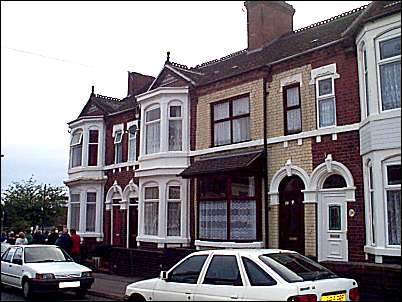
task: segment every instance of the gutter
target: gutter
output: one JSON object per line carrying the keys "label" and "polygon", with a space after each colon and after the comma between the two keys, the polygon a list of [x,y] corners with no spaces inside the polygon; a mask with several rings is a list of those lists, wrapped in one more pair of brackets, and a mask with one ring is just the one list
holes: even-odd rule
{"label": "gutter", "polygon": [[268,153],[267,146],[268,148],[267,139],[267,100],[269,93],[267,89],[268,80],[267,77],[272,66],[268,66],[267,74],[263,78],[263,124],[264,146],[264,166],[263,170],[264,186],[264,195],[265,213],[264,213],[266,240],[266,247],[269,248],[269,226],[268,211],[269,213],[268,204],[268,187],[269,189],[268,182]]}

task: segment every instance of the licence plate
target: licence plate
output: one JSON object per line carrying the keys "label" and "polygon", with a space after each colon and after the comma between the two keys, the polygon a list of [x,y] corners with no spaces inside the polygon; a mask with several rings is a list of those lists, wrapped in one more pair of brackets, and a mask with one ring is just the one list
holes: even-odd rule
{"label": "licence plate", "polygon": [[321,299],[321,301],[346,301],[346,294],[344,293],[340,294],[338,294],[322,296]]}
{"label": "licence plate", "polygon": [[59,288],[71,288],[80,287],[80,281],[72,281],[70,282],[60,282],[59,284]]}

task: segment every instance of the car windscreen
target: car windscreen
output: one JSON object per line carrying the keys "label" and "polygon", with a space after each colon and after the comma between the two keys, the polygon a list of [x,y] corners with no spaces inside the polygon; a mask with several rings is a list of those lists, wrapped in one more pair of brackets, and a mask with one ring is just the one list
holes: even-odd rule
{"label": "car windscreen", "polygon": [[71,257],[65,253],[62,249],[55,247],[47,247],[26,247],[24,251],[24,255],[25,263],[35,263],[56,262],[69,262],[73,261]]}
{"label": "car windscreen", "polygon": [[321,279],[336,278],[338,276],[326,268],[310,259],[297,253],[273,253],[271,254],[266,254],[259,257],[264,263],[270,267],[285,280],[288,282],[296,282],[317,280]]}

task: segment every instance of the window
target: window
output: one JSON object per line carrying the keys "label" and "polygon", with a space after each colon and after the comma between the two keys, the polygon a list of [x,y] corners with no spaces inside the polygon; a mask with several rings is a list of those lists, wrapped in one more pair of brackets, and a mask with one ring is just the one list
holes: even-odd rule
{"label": "window", "polygon": [[82,164],[82,132],[81,130],[77,130],[75,131],[74,131],[71,138],[70,147],[70,166],[71,168],[79,166],[83,165]]}
{"label": "window", "polygon": [[185,260],[170,272],[169,277],[167,281],[172,282],[196,284],[200,273],[205,262],[207,258],[207,255],[201,255],[197,256],[193,256]]}
{"label": "window", "polygon": [[328,207],[329,213],[329,227],[328,225],[329,230],[337,230],[337,231],[341,230],[341,206],[337,205],[331,205]]}
{"label": "window", "polygon": [[114,147],[115,155],[115,164],[123,162],[122,153],[122,140],[123,132],[120,130],[119,130],[115,132],[114,140],[114,144],[115,148]]}
{"label": "window", "polygon": [[401,107],[401,39],[400,36],[378,42],[378,51],[377,55],[378,59],[378,68],[381,96],[381,107],[383,111],[399,108]]}
{"label": "window", "polygon": [[[12,260],[13,263],[18,264],[17,262],[20,260],[22,265],[22,253],[23,255],[22,251],[23,252],[22,248],[18,248],[16,251]],[[15,260],[18,260],[16,263]]]}
{"label": "window", "polygon": [[231,177],[211,177],[199,179],[199,200],[198,204],[199,218],[199,239],[210,240],[224,240],[247,241],[256,240],[257,236],[257,204],[255,190],[255,177],[251,176],[235,176]]}
{"label": "window", "polygon": [[250,138],[250,119],[249,96],[218,103],[212,104],[213,118],[213,132],[214,146],[236,143],[249,140]]}
{"label": "window", "polygon": [[223,285],[242,286],[242,281],[236,258],[235,256],[226,256],[214,256],[210,263],[203,282],[204,284]]}
{"label": "window", "polygon": [[374,207],[374,201],[373,172],[372,165],[370,161],[368,164],[368,180],[369,184],[368,186],[369,190],[369,194],[368,196],[369,200],[368,204],[369,210],[369,233],[371,237],[371,245],[375,245],[375,232]]}
{"label": "window", "polygon": [[89,134],[88,153],[88,165],[91,166],[97,166],[98,150],[98,141],[99,131],[97,130],[89,130]]}
{"label": "window", "polygon": [[181,201],[180,194],[181,186],[168,186],[168,190],[167,211],[167,236],[180,236],[181,220]]}
{"label": "window", "polygon": [[318,118],[318,122],[319,128],[325,127],[332,126],[336,124],[336,112],[335,97],[334,84],[334,80],[331,76],[330,78],[320,78],[316,80],[316,92],[317,102]]}
{"label": "window", "polygon": [[145,187],[144,192],[144,231],[145,235],[158,235],[158,216],[159,210],[158,212],[159,202],[159,189],[156,185],[155,187]]}
{"label": "window", "polygon": [[262,268],[253,261],[245,257],[242,257],[242,261],[248,277],[251,286],[267,286],[276,285],[277,283],[273,278],[269,276],[269,274],[265,272]]}
{"label": "window", "polygon": [[70,228],[72,228],[78,230],[79,230],[80,214],[80,195],[79,193],[75,193],[70,195],[70,212],[71,210],[70,219]]}
{"label": "window", "polygon": [[387,216],[388,240],[389,245],[401,245],[401,164],[390,164],[386,166],[386,171],[385,192],[386,196]]}
{"label": "window", "polygon": [[145,113],[145,124],[146,138],[146,142],[145,144],[146,148],[145,153],[148,154],[156,153],[160,151],[160,108],[156,108],[151,110],[150,110]]}
{"label": "window", "polygon": [[367,51],[365,46],[363,45],[362,51],[363,61],[363,78],[364,91],[365,95],[364,95],[366,107],[366,116],[368,117],[370,113],[369,104],[369,90],[368,74],[367,55]]}
{"label": "window", "polygon": [[96,192],[87,192],[87,202],[86,207],[87,205],[86,212],[86,231],[89,232],[94,232],[95,230],[96,209]]}
{"label": "window", "polygon": [[285,129],[285,135],[301,132],[302,128],[301,114],[300,91],[300,86],[299,82],[298,84],[289,86],[283,88],[284,107]]}
{"label": "window", "polygon": [[323,184],[323,189],[336,188],[342,188],[347,187],[347,185],[345,180],[342,176],[337,174],[333,174],[333,175],[328,176],[325,180]]}
{"label": "window", "polygon": [[128,132],[128,161],[135,161],[136,159],[136,140],[137,126],[135,125],[133,125],[129,127]]}
{"label": "window", "polygon": [[3,254],[2,259],[3,262],[11,262],[12,257],[14,253],[17,248],[16,247],[12,247],[8,249],[9,250],[4,253],[6,254]]}
{"label": "window", "polygon": [[181,151],[182,149],[182,119],[181,106],[170,106],[169,109],[169,133],[168,137],[169,141],[169,151]]}

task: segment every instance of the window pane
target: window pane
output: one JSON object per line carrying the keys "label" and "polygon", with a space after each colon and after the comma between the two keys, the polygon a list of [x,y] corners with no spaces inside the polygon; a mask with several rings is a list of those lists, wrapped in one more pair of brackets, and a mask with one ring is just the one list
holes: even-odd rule
{"label": "window pane", "polygon": [[233,143],[245,141],[250,139],[250,118],[249,116],[233,120]]}
{"label": "window pane", "polygon": [[159,203],[157,202],[145,202],[144,205],[144,231],[145,235],[157,235],[158,233],[158,211]]}
{"label": "window pane", "polygon": [[80,203],[71,203],[71,215],[70,228],[72,228],[78,230],[79,230],[80,212]]}
{"label": "window pane", "polygon": [[120,143],[122,139],[122,131],[118,131],[115,133],[114,141],[115,145],[117,143]]}
{"label": "window pane", "polygon": [[180,199],[180,188],[182,187],[178,186],[169,186],[168,197],[168,199]]}
{"label": "window pane", "polygon": [[387,166],[387,173],[388,185],[400,185],[401,183],[401,165],[390,165],[392,166]]}
{"label": "window pane", "polygon": [[324,182],[323,187],[323,189],[334,188],[342,188],[347,187],[347,185],[345,179],[340,175],[335,174],[333,175],[328,176]]}
{"label": "window pane", "polygon": [[288,110],[287,113],[287,131],[290,132],[296,132],[301,130],[301,112],[300,108],[298,108],[296,109]]}
{"label": "window pane", "polygon": [[87,204],[86,221],[86,231],[89,232],[94,232],[95,230],[96,209],[96,204],[94,203],[90,203],[92,204]]}
{"label": "window pane", "polygon": [[147,200],[154,199],[159,199],[159,188],[157,187],[145,187],[145,199],[149,199]]}
{"label": "window pane", "polygon": [[98,146],[98,144],[89,144],[88,157],[88,165],[91,166],[96,166],[97,164]]}
{"label": "window pane", "polygon": [[401,39],[400,37],[396,37],[379,43],[380,45],[380,59],[384,59],[400,55],[401,53]]}
{"label": "window pane", "polygon": [[168,204],[168,211],[167,216],[168,220],[167,227],[167,235],[170,236],[180,236],[181,220],[181,203],[179,202],[173,202],[169,201]]}
{"label": "window pane", "polygon": [[130,125],[129,132],[129,138],[132,139],[130,138],[135,138],[137,129],[137,126],[136,125],[132,125],[131,127]]}
{"label": "window pane", "polygon": [[294,87],[286,89],[286,93],[287,107],[298,106],[299,104],[299,87]]}
{"label": "window pane", "polygon": [[244,115],[242,114],[247,114],[250,112],[249,107],[249,98],[247,97],[239,99],[233,101],[232,105],[233,107],[233,116]]}
{"label": "window pane", "polygon": [[231,215],[230,226],[231,240],[256,240],[256,200],[233,200],[231,203]]}
{"label": "window pane", "polygon": [[70,201],[71,203],[76,202],[80,202],[80,194],[71,194],[70,199]]}
{"label": "window pane", "polygon": [[98,143],[98,130],[89,130],[89,143]]}
{"label": "window pane", "polygon": [[96,203],[96,192],[87,192],[87,203]]}
{"label": "window pane", "polygon": [[170,117],[181,117],[181,106],[170,106]]}
{"label": "window pane", "polygon": [[229,144],[231,143],[230,132],[230,121],[224,121],[226,122],[222,122],[216,123],[214,125],[214,145],[216,146],[220,145]]}
{"label": "window pane", "polygon": [[71,167],[74,167],[81,166],[82,162],[82,145],[77,145],[72,147],[72,152]]}
{"label": "window pane", "polygon": [[333,206],[329,206],[329,230],[341,230],[341,207],[337,205]]}
{"label": "window pane", "polygon": [[374,191],[371,191],[370,194],[370,199],[371,215],[370,220],[371,218],[371,228],[372,244],[375,244],[376,241],[375,236],[375,230],[374,209]]}
{"label": "window pane", "polygon": [[169,151],[181,151],[182,149],[182,121],[180,120],[170,120],[169,123]]}
{"label": "window pane", "polygon": [[401,106],[401,65],[400,61],[396,62],[380,65],[380,78],[381,90],[382,110],[388,110],[402,107]]}
{"label": "window pane", "polygon": [[160,123],[158,122],[159,123],[155,123],[147,125],[146,126],[146,154],[150,154],[159,152],[160,148]]}
{"label": "window pane", "polygon": [[71,141],[71,145],[80,143],[81,142],[82,132],[83,131],[75,131],[72,136]]}
{"label": "window pane", "polygon": [[227,200],[223,201],[199,201],[199,235],[200,239],[208,239],[223,240],[227,239]]}
{"label": "window pane", "polygon": [[266,273],[261,267],[251,260],[247,258],[243,257],[242,256],[242,260],[251,286],[268,286],[277,284],[277,282]]}
{"label": "window pane", "polygon": [[254,197],[255,195],[255,184],[254,177],[249,177],[245,176],[243,177],[233,177],[232,180],[232,195],[235,196],[243,196]]}
{"label": "window pane", "polygon": [[319,89],[319,96],[328,95],[333,93],[332,80],[330,77],[329,79],[321,80],[318,81]]}
{"label": "window pane", "polygon": [[226,118],[230,117],[229,116],[229,102],[223,102],[225,103],[214,104],[214,121]]}
{"label": "window pane", "polygon": [[118,143],[116,144],[115,145],[115,163],[119,163],[123,162],[122,155],[122,143]]}
{"label": "window pane", "polygon": [[388,229],[388,243],[391,245],[401,245],[401,190],[396,190],[394,191],[387,191],[387,207]]}
{"label": "window pane", "polygon": [[130,161],[135,161],[136,157],[136,140],[135,138],[131,138],[130,140],[129,138],[129,142],[128,159]]}
{"label": "window pane", "polygon": [[179,265],[172,271],[168,281],[173,282],[186,283],[195,284],[197,281],[200,273],[205,262],[207,258],[207,255],[200,255],[198,256],[194,256],[189,258],[183,262]]}
{"label": "window pane", "polygon": [[15,253],[13,259],[13,261],[17,259],[22,260],[22,248],[18,248]]}
{"label": "window pane", "polygon": [[156,108],[152,110],[146,112],[146,122],[148,122],[160,119],[160,108]]}
{"label": "window pane", "polygon": [[223,178],[203,178],[205,179],[200,179],[200,194],[201,198],[216,198],[225,197],[227,188],[226,186],[227,180]]}
{"label": "window pane", "polygon": [[204,284],[223,285],[241,286],[242,282],[240,273],[235,256],[214,256],[209,266],[203,282]]}
{"label": "window pane", "polygon": [[319,103],[319,123],[320,127],[324,127],[334,125],[335,123],[335,99],[333,98],[328,98],[330,99],[320,100]]}

